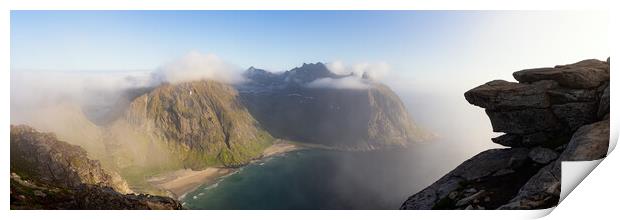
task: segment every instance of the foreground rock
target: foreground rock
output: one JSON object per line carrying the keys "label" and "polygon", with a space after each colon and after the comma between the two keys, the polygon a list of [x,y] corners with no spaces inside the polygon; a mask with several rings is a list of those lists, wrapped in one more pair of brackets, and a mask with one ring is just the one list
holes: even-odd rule
{"label": "foreground rock", "polygon": [[131,191],[126,183],[118,174],[104,170],[98,161],[89,159],[85,150],[78,146],[69,144],[58,140],[54,134],[50,133],[41,133],[27,126],[21,125],[15,126],[11,125],[10,147],[11,153],[11,171],[57,186],[69,188],[77,187],[83,184],[98,185],[104,187],[109,187],[123,193],[130,193]]}
{"label": "foreground rock", "polygon": [[606,157],[609,141],[609,61],[585,60],[575,64],[519,71],[513,75],[521,83],[516,83],[498,80],[484,84],[465,93],[465,98],[472,104],[485,108],[490,120],[494,131],[507,133],[491,140],[495,142],[512,148],[487,150],[466,161],[427,188],[408,198],[400,208],[405,209],[540,209],[552,207],[558,204],[561,186],[561,161],[572,161],[594,160]]}
{"label": "foreground rock", "polygon": [[89,159],[85,151],[81,147],[60,141],[52,133],[40,133],[29,127],[21,125],[17,126],[11,125],[11,180],[10,184],[11,194],[11,209],[181,209],[180,203],[170,198],[146,195],[125,194],[131,192],[126,183],[118,174],[104,170],[98,161]]}

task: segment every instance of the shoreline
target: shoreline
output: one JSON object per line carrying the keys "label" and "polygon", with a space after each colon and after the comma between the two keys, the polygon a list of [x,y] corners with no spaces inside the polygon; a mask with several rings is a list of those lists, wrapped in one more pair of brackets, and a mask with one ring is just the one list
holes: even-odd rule
{"label": "shoreline", "polygon": [[[151,177],[147,181],[152,186],[170,193],[174,198],[180,200],[184,198],[187,193],[194,191],[204,184],[211,184],[213,183],[222,177],[229,175],[239,170],[239,168],[213,167],[209,167],[202,170],[180,169],[175,171],[164,173]],[[305,148],[295,143],[278,139],[272,145],[264,149],[260,157],[249,162],[252,163],[267,158],[289,152],[300,150]]]}

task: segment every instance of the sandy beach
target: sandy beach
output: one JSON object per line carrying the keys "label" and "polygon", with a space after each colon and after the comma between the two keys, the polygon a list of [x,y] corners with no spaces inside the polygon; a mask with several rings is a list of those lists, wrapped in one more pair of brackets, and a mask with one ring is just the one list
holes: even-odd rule
{"label": "sandy beach", "polygon": [[264,158],[280,154],[297,150],[303,148],[295,144],[284,141],[278,140],[271,146],[267,148],[263,151],[261,159],[262,158]]}
{"label": "sandy beach", "polygon": [[184,169],[155,176],[146,181],[156,187],[167,191],[171,193],[178,199],[182,198],[187,193],[197,189],[200,185],[204,184],[231,173],[236,170],[232,168],[224,168],[210,167],[203,170],[197,171],[189,169]]}
{"label": "sandy beach", "polygon": [[[219,178],[235,172],[237,169],[233,168],[217,167],[211,167],[197,171],[189,169],[183,169],[158,175],[150,178],[146,181],[150,184],[158,188],[172,193],[175,198],[180,199],[186,194],[197,189],[200,186],[206,183],[212,183]],[[266,148],[258,160],[284,153],[301,149],[301,147],[283,140],[276,140],[272,146]]]}

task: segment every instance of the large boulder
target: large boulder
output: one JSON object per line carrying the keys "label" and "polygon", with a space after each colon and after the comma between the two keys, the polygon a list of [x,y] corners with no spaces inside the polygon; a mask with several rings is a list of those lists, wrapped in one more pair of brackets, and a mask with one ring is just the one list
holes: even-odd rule
{"label": "large boulder", "polygon": [[610,74],[609,69],[609,63],[602,61],[591,59],[568,65],[560,65],[553,68],[542,68],[528,69],[515,72],[513,75],[516,80],[523,83],[530,83],[543,80],[552,80],[558,82],[561,86],[569,88],[591,88],[599,86],[603,81],[609,81]]}
{"label": "large boulder", "polygon": [[566,148],[558,160],[565,161],[586,161],[595,160],[603,158],[607,155],[609,144],[610,121],[609,119],[583,126],[574,133]]}
{"label": "large boulder", "polygon": [[504,110],[531,108],[548,108],[550,104],[549,96],[545,93],[548,89],[557,87],[557,83],[550,81],[543,81],[530,84],[523,84],[501,80],[494,80],[466,92],[465,97],[468,102],[474,105],[491,110],[499,109]]}
{"label": "large boulder", "polygon": [[484,108],[491,121],[493,131],[507,133],[501,136],[491,139],[496,143],[506,146],[515,147],[554,147],[560,142],[567,140],[574,131],[583,125],[595,122],[606,115],[609,110],[609,62],[594,60],[585,60],[574,64],[545,68],[531,69],[519,71],[512,74],[520,83],[499,80],[495,80],[482,85],[468,91],[464,94],[467,101],[474,105]]}

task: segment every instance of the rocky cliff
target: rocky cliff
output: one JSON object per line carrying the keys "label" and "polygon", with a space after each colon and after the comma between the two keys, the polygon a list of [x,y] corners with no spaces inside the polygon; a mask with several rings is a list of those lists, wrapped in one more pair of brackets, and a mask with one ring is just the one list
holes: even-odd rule
{"label": "rocky cliff", "polygon": [[[128,163],[138,164],[142,165],[164,161],[178,161],[179,166],[198,169],[216,165],[222,165],[234,167],[242,165],[259,156],[264,148],[270,145],[273,138],[267,133],[251,115],[238,98],[237,91],[232,87],[212,81],[197,81],[177,84],[164,84],[143,95],[137,97],[129,105],[124,115],[106,129],[108,137],[108,146],[131,154],[138,153]],[[142,145],[144,148],[133,152],[126,149]],[[145,152],[153,153],[146,157]],[[140,158],[144,161],[135,161]]]}
{"label": "rocky cliff", "polygon": [[11,125],[10,147],[11,153],[10,167],[11,171],[11,209],[177,209],[181,208],[180,204],[174,200],[169,198],[144,195],[125,194],[131,193],[126,182],[117,174],[103,169],[98,161],[89,159],[85,150],[78,146],[69,144],[59,140],[51,133],[41,133],[29,127],[23,125],[15,126]]}
{"label": "rocky cliff", "polygon": [[[407,147],[430,136],[417,127],[398,96],[388,87],[378,82],[352,75],[338,75],[333,73],[322,63],[304,65],[282,73],[273,73],[263,70],[252,68],[248,69],[245,74],[249,81],[245,84],[238,87],[244,102],[254,117],[273,135],[280,138],[326,145],[334,149],[365,150],[395,147]],[[343,80],[360,85],[355,88],[342,88],[326,86],[318,88],[311,86],[314,82],[338,81]]]}
{"label": "rocky cliff", "polygon": [[465,93],[465,98],[469,103],[484,108],[490,120],[494,131],[506,133],[491,140],[508,148],[487,150],[466,161],[428,187],[408,198],[400,208],[405,209],[539,209],[552,207],[558,204],[561,186],[561,161],[597,160],[606,156],[609,142],[609,91],[610,65],[608,61],[586,60],[572,64],[552,67],[522,70],[512,74],[519,83],[496,80],[477,87]]}

